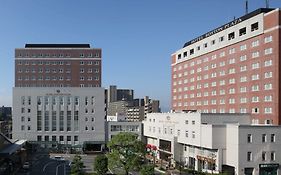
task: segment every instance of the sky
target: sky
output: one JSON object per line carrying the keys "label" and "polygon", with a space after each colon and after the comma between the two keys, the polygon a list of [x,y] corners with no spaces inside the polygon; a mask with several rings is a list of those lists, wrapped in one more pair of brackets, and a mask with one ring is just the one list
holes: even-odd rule
{"label": "sky", "polygon": [[[106,88],[110,85],[117,85],[118,88],[123,88],[134,89],[136,99],[147,95],[154,99],[159,99],[163,111],[168,111],[170,108],[171,70],[170,66],[171,60],[171,54],[180,49],[186,42],[195,38],[200,35],[209,31],[245,14],[245,0],[123,0],[21,0],[0,0],[0,75],[0,105],[12,106],[12,89],[14,85],[14,48],[23,48],[26,43],[88,43],[95,48],[102,48],[102,87]],[[265,0],[248,0],[249,8],[249,12],[261,7],[265,7]],[[281,8],[281,0],[270,0],[270,7],[275,8]]]}

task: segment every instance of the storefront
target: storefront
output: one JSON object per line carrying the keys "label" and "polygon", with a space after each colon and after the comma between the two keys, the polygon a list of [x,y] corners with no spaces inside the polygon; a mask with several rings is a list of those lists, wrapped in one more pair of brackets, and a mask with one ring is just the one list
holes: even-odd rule
{"label": "storefront", "polygon": [[278,170],[279,168],[279,164],[260,164],[259,167],[260,171],[259,171],[260,173],[258,174],[263,175],[277,175]]}

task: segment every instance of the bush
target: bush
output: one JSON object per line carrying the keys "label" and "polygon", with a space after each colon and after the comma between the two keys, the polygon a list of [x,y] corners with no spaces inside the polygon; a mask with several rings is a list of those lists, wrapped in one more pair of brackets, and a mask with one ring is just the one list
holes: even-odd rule
{"label": "bush", "polygon": [[152,165],[144,165],[141,170],[141,172],[140,170],[141,175],[154,175],[154,166]]}

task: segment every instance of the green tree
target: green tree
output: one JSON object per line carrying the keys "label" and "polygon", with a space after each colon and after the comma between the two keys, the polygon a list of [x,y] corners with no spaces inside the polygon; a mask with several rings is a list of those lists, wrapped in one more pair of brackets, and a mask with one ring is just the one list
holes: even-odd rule
{"label": "green tree", "polygon": [[121,168],[124,170],[126,175],[128,175],[129,171],[140,166],[140,160],[144,158],[145,152],[145,145],[141,141],[137,139],[137,135],[132,133],[124,132],[122,132],[113,137],[109,143],[108,144],[110,151],[108,154],[109,164],[110,168],[117,168],[115,167]]}
{"label": "green tree", "polygon": [[80,155],[75,155],[73,159],[73,164],[71,168],[71,174],[79,175],[83,175],[83,169],[84,165],[82,159]]}
{"label": "green tree", "polygon": [[147,165],[143,166],[140,172],[141,175],[154,175],[154,165]]}
{"label": "green tree", "polygon": [[94,167],[97,172],[99,175],[103,175],[106,174],[107,170],[108,172],[108,158],[104,155],[98,155],[95,160],[94,163]]}

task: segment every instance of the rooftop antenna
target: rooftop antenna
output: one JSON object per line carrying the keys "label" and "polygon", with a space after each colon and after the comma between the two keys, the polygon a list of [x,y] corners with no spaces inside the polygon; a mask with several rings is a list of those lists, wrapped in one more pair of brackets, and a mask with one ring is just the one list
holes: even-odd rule
{"label": "rooftop antenna", "polygon": [[246,0],[245,5],[245,14],[248,14],[248,0]]}
{"label": "rooftop antenna", "polygon": [[266,8],[269,8],[269,0],[266,0]]}

